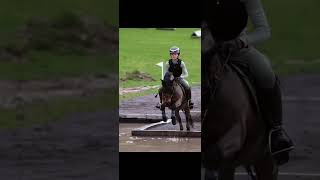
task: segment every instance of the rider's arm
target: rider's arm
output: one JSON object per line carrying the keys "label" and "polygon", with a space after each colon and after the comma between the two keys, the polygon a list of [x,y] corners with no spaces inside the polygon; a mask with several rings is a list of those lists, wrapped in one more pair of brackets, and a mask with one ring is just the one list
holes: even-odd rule
{"label": "rider's arm", "polygon": [[249,44],[255,45],[256,44],[266,40],[271,37],[271,30],[269,25],[262,5],[261,0],[242,0],[240,1],[244,2],[245,6],[254,28],[253,32],[247,33],[249,34],[243,33],[240,37],[240,38],[246,45]]}
{"label": "rider's arm", "polygon": [[169,70],[169,62],[166,62],[165,66],[164,64],[163,72],[164,70],[163,75],[165,75]]}
{"label": "rider's arm", "polygon": [[181,63],[182,73],[183,74],[179,77],[184,78],[188,77],[188,72],[185,64],[182,60]]}

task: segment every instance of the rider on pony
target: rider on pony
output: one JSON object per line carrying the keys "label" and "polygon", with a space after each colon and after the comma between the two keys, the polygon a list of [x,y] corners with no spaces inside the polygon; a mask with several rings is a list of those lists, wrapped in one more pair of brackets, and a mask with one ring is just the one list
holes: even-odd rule
{"label": "rider on pony", "polygon": [[[270,28],[262,6],[261,0],[206,0],[205,10],[205,17],[207,25],[207,29],[213,37],[215,49],[216,49],[220,52],[230,52],[230,61],[235,61],[246,62],[249,66],[251,72],[254,77],[255,82],[258,92],[260,102],[262,106],[262,113],[264,118],[270,127],[272,133],[271,137],[272,141],[271,145],[273,154],[284,152],[293,149],[293,142],[286,136],[282,127],[282,110],[281,91],[278,78],[272,69],[269,59],[256,49],[254,46],[259,43],[267,39],[271,36]],[[247,22],[249,16],[253,22],[254,31],[250,33],[247,33]]]}
{"label": "rider on pony", "polygon": [[[178,81],[178,83],[182,85],[186,93],[186,97],[188,101],[190,109],[194,108],[193,107],[193,103],[191,100],[191,89],[188,82],[184,79],[187,77],[188,77],[188,72],[185,63],[179,58],[180,54],[180,48],[175,46],[172,46],[169,51],[170,53],[171,59],[168,60],[165,67],[165,72],[171,72],[175,78],[176,81]],[[161,106],[161,98],[162,100],[161,88],[159,89],[160,103],[155,107],[160,108]]]}

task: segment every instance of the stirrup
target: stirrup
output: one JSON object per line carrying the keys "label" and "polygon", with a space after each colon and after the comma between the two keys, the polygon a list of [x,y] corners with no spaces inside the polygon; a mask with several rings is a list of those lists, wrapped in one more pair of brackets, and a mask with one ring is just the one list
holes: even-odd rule
{"label": "stirrup", "polygon": [[191,100],[188,100],[188,104],[190,109],[193,109],[194,104],[195,103],[191,102]]}
{"label": "stirrup", "polygon": [[[269,141],[268,143],[269,147],[269,151],[273,156],[280,153],[284,152],[288,152],[294,149],[294,146],[290,138],[289,137],[286,132],[281,126],[276,126],[278,127],[274,127],[270,130],[269,135],[268,141]],[[293,145],[288,146],[290,147],[285,148],[275,151],[273,151],[272,146],[272,141],[275,139],[272,139],[272,135],[278,131],[281,131],[285,137],[288,141],[289,144],[291,144]]]}
{"label": "stirrup", "polygon": [[159,102],[155,107],[159,109],[161,108],[161,103]]}

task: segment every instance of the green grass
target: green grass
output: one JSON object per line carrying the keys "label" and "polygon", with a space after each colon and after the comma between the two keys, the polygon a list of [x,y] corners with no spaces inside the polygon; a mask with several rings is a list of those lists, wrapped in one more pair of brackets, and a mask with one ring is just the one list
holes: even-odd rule
{"label": "green grass", "polygon": [[[22,109],[12,110],[0,109],[1,120],[0,124],[0,128],[8,128],[25,127],[36,124],[41,124],[46,122],[57,121],[62,120],[66,116],[74,113],[83,112],[91,112],[100,111],[108,109],[114,109],[118,107],[117,98],[108,93],[107,94],[95,97],[83,97],[81,98],[77,97],[73,98],[61,98],[63,97],[53,99],[48,102],[40,102],[27,105]],[[23,114],[24,119],[20,119],[20,118]],[[108,91],[113,91],[112,89]]]}
{"label": "green grass", "polygon": [[[138,97],[146,95],[154,94],[154,95],[158,92],[158,88],[153,88],[155,89],[151,89],[143,91],[136,93],[129,93],[122,95],[119,96],[119,101],[128,100]],[[157,97],[158,99],[160,98],[158,97]]]}
{"label": "green grass", "polygon": [[269,1],[267,0],[262,0],[268,19],[270,25],[272,29],[272,38],[258,48],[265,54],[266,54],[271,61],[274,67],[276,72],[286,75],[301,73],[316,72],[320,72],[320,63],[315,63],[311,65],[308,63],[304,64],[288,65],[288,62],[295,60],[313,61],[320,58],[319,44],[320,34],[320,24],[318,21],[317,17],[320,17],[320,11],[318,11],[318,7],[320,7],[320,1],[316,0],[298,1],[300,0],[284,0],[280,1],[274,0]]}
{"label": "green grass", "polygon": [[169,48],[174,45],[180,47],[181,51],[181,59],[183,59],[186,64],[189,74],[188,80],[191,85],[194,82],[200,82],[200,57],[201,57],[200,53],[201,43],[200,39],[194,39],[190,37],[193,31],[199,29],[189,28],[179,28],[175,31],[171,31],[157,30],[153,28],[146,29],[122,28],[119,31],[120,44],[119,53],[119,72],[120,78],[125,77],[126,72],[131,72],[136,70],[150,74],[156,81],[147,82],[145,81],[136,81],[130,80],[123,82],[120,81],[120,87],[132,87],[148,85],[160,85],[161,72],[161,68],[155,65],[161,61],[165,62],[170,58],[169,53]]}
{"label": "green grass", "polygon": [[118,1],[114,0],[109,1],[101,0],[59,0],[52,1],[34,0],[25,1],[17,0],[2,0],[0,8],[0,37],[5,37],[9,34],[11,34],[16,30],[22,26],[26,21],[32,17],[54,17],[63,12],[68,11],[73,11],[78,13],[90,15],[95,16],[109,23],[118,26]]}
{"label": "green grass", "polygon": [[[3,46],[9,44],[17,38],[17,32],[22,29],[31,18],[46,18],[53,19],[58,17],[67,12],[74,12],[80,15],[87,15],[92,16],[107,23],[117,27],[118,25],[118,1],[114,0],[109,1],[101,0],[94,0],[90,1],[84,0],[60,0],[52,1],[32,0],[28,1],[10,0],[11,1],[6,0],[1,2],[0,11],[0,45]],[[80,76],[90,74],[104,74],[112,72],[118,72],[115,70],[118,66],[117,57],[106,56],[94,57],[81,55],[81,52],[77,55],[68,54],[64,55],[60,55],[56,52],[52,51],[32,51],[25,56],[29,61],[25,64],[19,64],[11,62],[0,62],[0,79],[13,80],[22,79],[26,80],[31,79],[46,79],[61,78],[71,76]],[[17,40],[18,44],[20,39]]]}
{"label": "green grass", "polygon": [[88,75],[107,75],[111,73],[118,73],[113,67],[118,67],[118,63],[115,57],[108,56],[94,57],[87,56],[67,55],[59,55],[48,52],[33,52],[28,55],[30,61],[23,64],[17,64],[13,62],[0,62],[0,79],[11,80],[40,80],[55,79],[67,77],[72,77]]}
{"label": "green grass", "polygon": [[[0,47],[5,46],[13,42],[18,46],[21,39],[17,39],[17,32],[22,29],[30,19],[35,18],[53,19],[58,17],[67,12],[75,12],[75,14],[92,16],[99,20],[116,27],[118,26],[118,1],[114,0],[109,1],[101,0],[94,0],[90,1],[84,0],[58,0],[54,1],[32,0],[27,1],[13,0],[5,0],[1,1],[0,12]],[[91,56],[69,54],[60,54],[55,51],[39,51],[31,50],[26,56],[27,62],[22,64],[2,61],[0,63],[0,80],[39,80],[56,79],[76,76],[93,75],[107,75],[111,73],[117,73],[118,62],[117,58],[111,55]],[[69,114],[80,112],[88,112],[100,110],[107,108],[117,108],[118,99],[111,95],[119,92],[114,92],[98,97],[59,97],[51,99],[47,102],[28,104],[22,109],[16,110],[0,109],[0,118],[1,116],[0,128],[13,128],[62,119]],[[19,120],[20,116],[24,116],[24,120]]]}

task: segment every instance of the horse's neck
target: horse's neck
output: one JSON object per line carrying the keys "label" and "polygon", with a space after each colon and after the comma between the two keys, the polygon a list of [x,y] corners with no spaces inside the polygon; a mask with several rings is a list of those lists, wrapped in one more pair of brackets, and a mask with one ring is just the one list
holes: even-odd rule
{"label": "horse's neck", "polygon": [[206,75],[209,76],[209,79],[213,79],[219,77],[223,74],[224,68],[224,66],[220,56],[216,54],[215,54],[210,57],[203,57],[206,58],[205,65],[204,69],[206,69]]}
{"label": "horse's neck", "polygon": [[[248,89],[244,83],[237,74],[237,73],[232,70],[230,66],[226,66],[226,68],[222,74],[223,78],[221,78],[216,96],[217,98],[218,104],[225,104],[225,109],[232,109],[240,114],[244,113],[242,118],[236,119],[230,119],[228,123],[234,123],[235,126],[239,122],[246,130],[246,135],[254,138],[249,138],[250,143],[246,146],[255,148],[259,147],[254,143],[258,142],[258,144],[263,145],[265,139],[266,127],[265,123],[263,122],[255,108],[255,103],[251,99],[251,95]],[[246,151],[251,148],[246,148],[245,152]],[[242,135],[244,138],[245,136],[243,133]],[[228,101],[230,103],[224,103]],[[236,121],[241,120],[238,122]]]}
{"label": "horse's neck", "polygon": [[174,89],[174,92],[175,94],[173,98],[174,98],[174,102],[178,101],[179,99],[183,98],[183,92],[184,92],[182,87],[181,86],[178,82],[174,81],[173,85]]}

